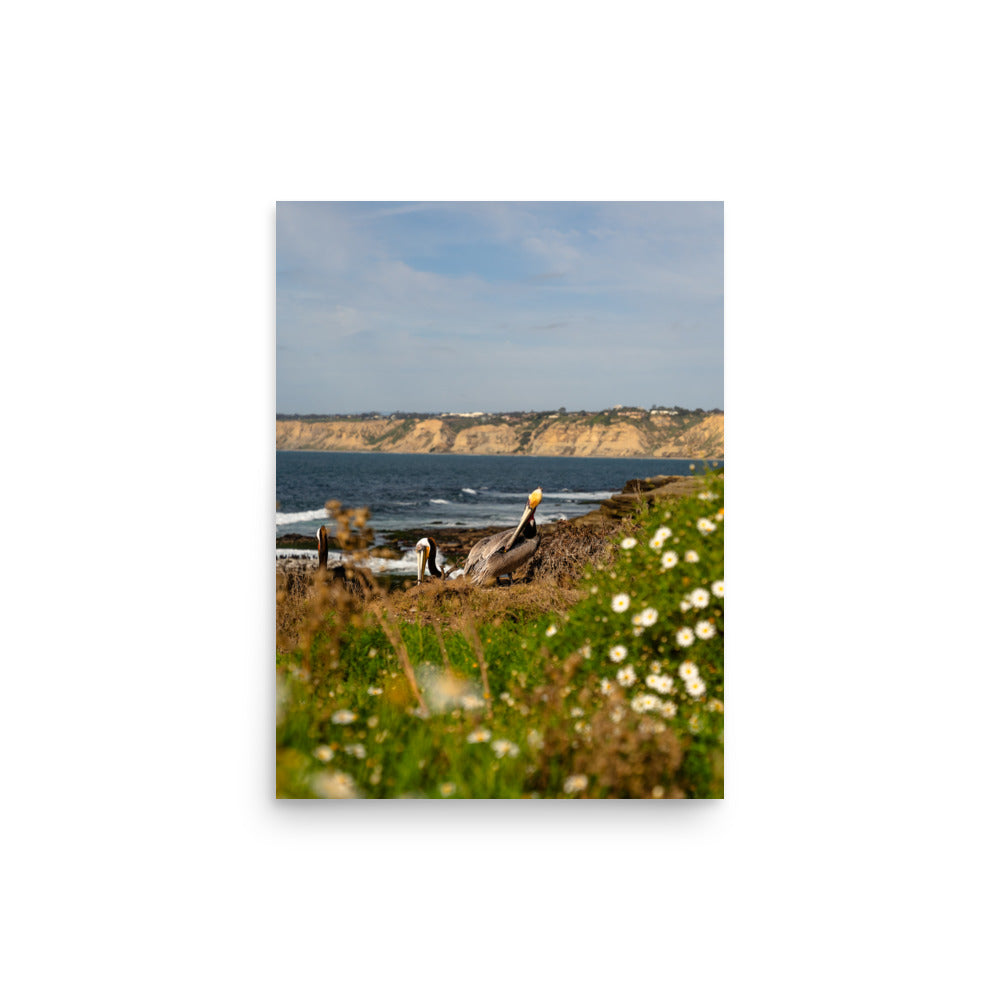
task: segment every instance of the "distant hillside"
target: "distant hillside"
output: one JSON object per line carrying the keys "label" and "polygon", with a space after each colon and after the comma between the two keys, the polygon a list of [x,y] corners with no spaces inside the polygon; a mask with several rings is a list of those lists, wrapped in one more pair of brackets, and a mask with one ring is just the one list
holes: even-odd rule
{"label": "distant hillside", "polygon": [[447,415],[408,414],[383,417],[373,414],[358,416],[278,416],[276,423],[276,448],[280,450],[358,451],[471,454],[722,459],[724,455],[724,413],[715,411],[617,409],[595,413],[571,412]]}

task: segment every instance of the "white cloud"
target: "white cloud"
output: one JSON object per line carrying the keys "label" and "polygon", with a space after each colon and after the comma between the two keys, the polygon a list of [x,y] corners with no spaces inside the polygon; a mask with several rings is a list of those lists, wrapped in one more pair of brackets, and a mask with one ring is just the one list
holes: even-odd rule
{"label": "white cloud", "polygon": [[[626,397],[643,406],[655,401],[710,407],[722,404],[721,212],[694,206],[457,203],[438,205],[280,205],[278,216],[278,409],[286,413],[382,409],[598,408]],[[365,376],[338,381],[332,402],[327,368],[364,370]],[[296,356],[304,367],[292,371]]]}

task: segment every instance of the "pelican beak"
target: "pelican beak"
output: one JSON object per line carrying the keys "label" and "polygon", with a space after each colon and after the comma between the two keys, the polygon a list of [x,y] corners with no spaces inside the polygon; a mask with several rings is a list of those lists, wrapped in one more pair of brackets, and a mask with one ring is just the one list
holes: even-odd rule
{"label": "pelican beak", "polygon": [[422,584],[425,573],[427,563],[428,553],[427,549],[423,547],[417,548],[417,582]]}
{"label": "pelican beak", "polygon": [[530,494],[519,522],[504,547],[503,551],[506,552],[514,545],[525,526],[529,520],[533,515],[535,509],[541,501],[542,497],[542,490],[538,488]]}

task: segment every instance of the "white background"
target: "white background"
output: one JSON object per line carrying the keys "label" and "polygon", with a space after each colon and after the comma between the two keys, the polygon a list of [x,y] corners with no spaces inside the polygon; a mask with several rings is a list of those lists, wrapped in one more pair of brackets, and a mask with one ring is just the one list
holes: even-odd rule
{"label": "white background", "polygon": [[[186,997],[430,993],[452,996],[967,997],[996,995],[995,733],[993,399],[997,266],[996,61],[982,5],[802,4],[243,4],[182,2],[159,8],[120,3],[23,7],[6,13],[0,65],[4,87],[4,512],[10,545],[5,603],[4,973],[16,996]],[[274,202],[279,199],[724,199],[726,228],[727,780],[725,802],[274,802],[273,791]],[[194,532],[215,511],[214,531]]]}

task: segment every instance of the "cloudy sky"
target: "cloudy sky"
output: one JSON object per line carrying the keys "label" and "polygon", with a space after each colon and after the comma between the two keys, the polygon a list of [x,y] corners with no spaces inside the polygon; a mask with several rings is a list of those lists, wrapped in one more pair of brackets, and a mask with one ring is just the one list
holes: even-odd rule
{"label": "cloudy sky", "polygon": [[335,203],[279,202],[277,206],[277,276],[276,401],[279,414],[417,411],[597,410],[619,404],[723,408],[723,207],[721,202],[533,202]]}

